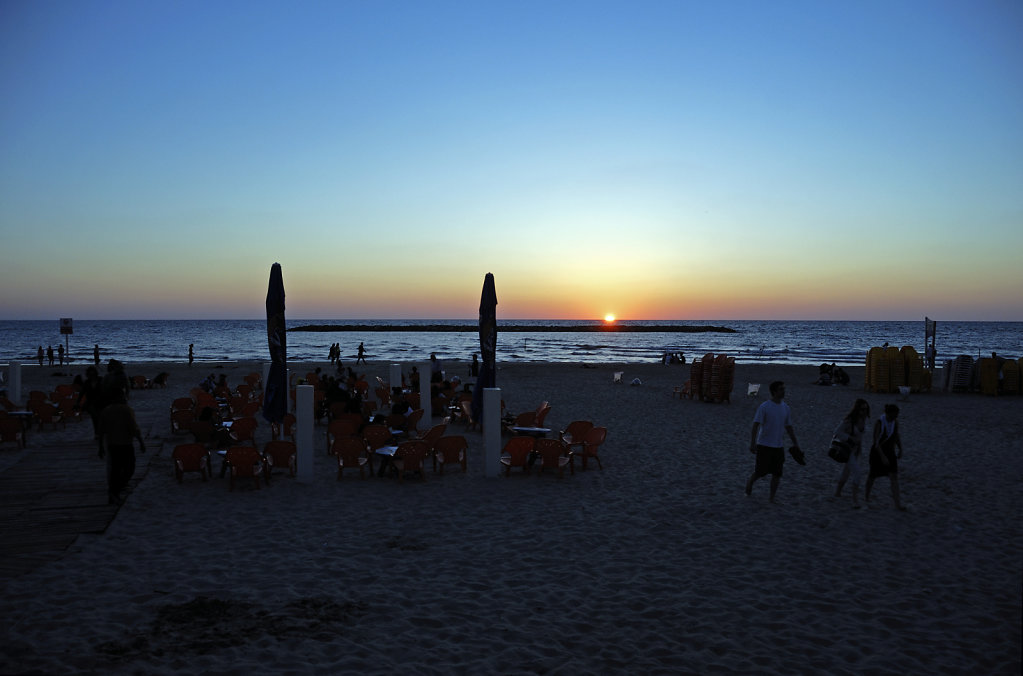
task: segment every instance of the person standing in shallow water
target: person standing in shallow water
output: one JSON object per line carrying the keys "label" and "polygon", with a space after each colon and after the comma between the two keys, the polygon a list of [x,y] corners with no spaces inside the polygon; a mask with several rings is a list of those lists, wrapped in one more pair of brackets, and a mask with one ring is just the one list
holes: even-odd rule
{"label": "person standing in shallow water", "polygon": [[188,348],[188,363],[190,367],[193,364],[194,358],[194,344],[190,344]]}
{"label": "person standing in shallow water", "polygon": [[774,502],[777,489],[783,473],[784,455],[784,436],[787,432],[795,448],[799,447],[791,421],[791,412],[789,406],[783,400],[785,393],[784,382],[774,380],[769,387],[771,399],[762,403],[755,413],[751,434],[750,452],[756,455],[755,469],[746,482],[745,493],[750,496],[754,482],[764,476],[771,474],[770,493],[770,501]]}
{"label": "person standing in shallow water", "polygon": [[94,364],[99,366],[100,360],[100,350],[98,344],[95,343],[93,353]]}

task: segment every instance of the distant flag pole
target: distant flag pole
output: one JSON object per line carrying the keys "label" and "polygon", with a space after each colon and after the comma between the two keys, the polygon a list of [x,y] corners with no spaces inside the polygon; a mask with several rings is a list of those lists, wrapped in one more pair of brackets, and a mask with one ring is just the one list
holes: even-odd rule
{"label": "distant flag pole", "polygon": [[270,367],[267,381],[264,385],[264,398],[263,417],[272,424],[278,425],[282,422],[287,412],[288,393],[287,386],[285,303],[285,294],[280,263],[274,263],[271,268],[266,301],[268,343],[270,355]]}
{"label": "distant flag pole", "polygon": [[474,389],[471,408],[473,420],[482,422],[483,408],[483,389],[496,387],[496,351],[497,331],[496,310],[497,302],[494,278],[493,273],[487,273],[484,281],[479,309],[479,327],[480,347],[482,360],[479,375]]}

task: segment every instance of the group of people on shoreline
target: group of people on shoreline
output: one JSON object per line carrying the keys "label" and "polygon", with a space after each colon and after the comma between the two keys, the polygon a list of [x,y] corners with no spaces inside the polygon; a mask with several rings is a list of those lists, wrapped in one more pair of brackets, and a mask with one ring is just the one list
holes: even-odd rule
{"label": "group of people on shoreline", "polygon": [[[794,446],[789,450],[795,460],[803,465],[803,458],[791,420],[791,409],[784,400],[785,388],[783,381],[774,381],[769,386],[771,398],[760,405],[755,413],[751,433],[750,452],[756,456],[754,471],[747,480],[745,488],[746,495],[751,495],[753,486],[757,480],[765,476],[771,475],[769,499],[774,502],[785,460],[784,438],[787,433]],[[885,476],[889,477],[895,508],[904,512],[898,480],[898,460],[902,455],[902,445],[898,425],[899,407],[889,403],[884,409],[884,414],[874,424],[868,462],[869,468],[864,494],[865,499],[868,503],[875,479]],[[847,481],[852,481],[853,508],[860,508],[858,496],[860,482],[862,475],[861,462],[864,438],[870,414],[869,403],[860,397],[835,431],[835,437],[848,447],[849,453],[838,478],[835,497],[840,498]]]}

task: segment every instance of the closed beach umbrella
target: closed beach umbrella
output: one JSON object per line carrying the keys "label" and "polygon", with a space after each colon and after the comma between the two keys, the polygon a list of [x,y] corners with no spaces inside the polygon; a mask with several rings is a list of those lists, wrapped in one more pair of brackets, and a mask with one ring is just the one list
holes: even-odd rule
{"label": "closed beach umbrella", "polygon": [[285,309],[285,294],[280,263],[274,263],[271,268],[266,303],[268,340],[271,363],[267,381],[264,385],[264,397],[263,416],[269,422],[278,424],[282,422],[287,410],[288,395],[287,386]]}
{"label": "closed beach umbrella", "polygon": [[496,311],[497,299],[493,273],[487,273],[484,281],[479,309],[479,326],[480,346],[482,361],[478,378],[474,389],[472,403],[472,416],[474,420],[481,421],[483,406],[483,389],[496,387],[496,348],[497,334]]}

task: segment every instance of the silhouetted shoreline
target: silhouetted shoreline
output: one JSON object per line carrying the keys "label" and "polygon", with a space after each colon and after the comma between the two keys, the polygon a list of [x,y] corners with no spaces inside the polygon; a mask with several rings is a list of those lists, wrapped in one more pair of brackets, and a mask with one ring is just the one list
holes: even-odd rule
{"label": "silhouetted shoreline", "polygon": [[[694,326],[676,325],[634,325],[602,324],[569,326],[561,325],[507,325],[498,323],[498,332],[528,332],[533,333],[556,332],[640,332],[685,333],[736,333],[736,330],[726,327],[703,325]],[[474,333],[479,330],[476,324],[454,325],[440,324],[408,325],[346,324],[337,325],[308,325],[289,328],[287,332],[467,332]]]}

